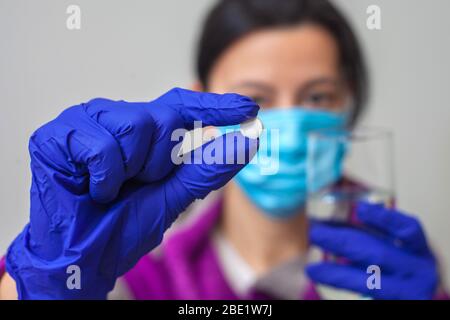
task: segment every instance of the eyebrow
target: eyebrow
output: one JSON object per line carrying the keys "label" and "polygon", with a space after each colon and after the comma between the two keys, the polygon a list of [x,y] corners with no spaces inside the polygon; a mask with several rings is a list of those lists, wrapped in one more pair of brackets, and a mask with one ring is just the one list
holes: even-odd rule
{"label": "eyebrow", "polygon": [[245,88],[262,90],[263,91],[268,91],[273,92],[276,90],[271,86],[263,82],[255,81],[244,81],[242,82],[237,84],[232,87],[233,91],[235,89],[241,89]]}
{"label": "eyebrow", "polygon": [[338,87],[342,87],[342,85],[338,79],[326,77],[321,77],[323,78],[318,78],[307,82],[300,91],[304,91],[314,86],[322,84],[327,84],[334,85]]}
{"label": "eyebrow", "polygon": [[[252,89],[256,89],[267,92],[273,92],[276,90],[272,86],[263,82],[259,81],[244,81],[237,84],[232,87],[233,90],[238,89],[248,88]],[[340,82],[338,79],[327,77],[323,77],[308,81],[304,86],[298,90],[300,91],[304,91],[314,86],[322,84],[329,84],[339,86],[341,86]]]}

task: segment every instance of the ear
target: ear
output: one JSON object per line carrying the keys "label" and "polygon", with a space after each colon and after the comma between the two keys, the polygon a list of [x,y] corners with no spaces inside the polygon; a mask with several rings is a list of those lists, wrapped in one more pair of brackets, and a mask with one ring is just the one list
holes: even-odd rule
{"label": "ear", "polygon": [[204,88],[200,81],[197,80],[195,81],[190,85],[190,89],[194,91],[203,92],[204,90]]}

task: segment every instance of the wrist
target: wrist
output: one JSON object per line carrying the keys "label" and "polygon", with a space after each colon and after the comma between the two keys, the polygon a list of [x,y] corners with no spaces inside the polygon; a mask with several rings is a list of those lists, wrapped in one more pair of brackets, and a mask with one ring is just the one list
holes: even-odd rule
{"label": "wrist", "polygon": [[8,249],[6,260],[6,270],[16,284],[18,299],[48,300],[83,299],[106,299],[106,295],[114,286],[115,278],[102,276],[97,272],[97,268],[87,265],[83,256],[72,252],[65,252],[54,259],[50,260],[37,255],[30,244],[29,237],[29,225],[22,232],[13,242]]}

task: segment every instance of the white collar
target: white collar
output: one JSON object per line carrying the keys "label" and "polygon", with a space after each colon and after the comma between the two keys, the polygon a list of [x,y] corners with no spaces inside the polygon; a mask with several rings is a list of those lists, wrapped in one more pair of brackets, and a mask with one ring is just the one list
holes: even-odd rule
{"label": "white collar", "polygon": [[215,230],[212,238],[214,247],[218,257],[219,263],[222,268],[225,278],[228,282],[229,286],[233,289],[238,296],[243,297],[247,295],[249,291],[255,284],[257,279],[256,274],[252,268],[247,264],[221,233]]}
{"label": "white collar", "polygon": [[280,299],[299,299],[306,288],[308,281],[304,273],[305,260],[300,257],[279,266],[275,268],[262,277],[258,277],[252,266],[248,265],[231,244],[219,231],[215,230],[212,236],[212,242],[216,252],[223,274],[229,285],[239,297],[245,298],[253,288],[261,292],[266,293]]}

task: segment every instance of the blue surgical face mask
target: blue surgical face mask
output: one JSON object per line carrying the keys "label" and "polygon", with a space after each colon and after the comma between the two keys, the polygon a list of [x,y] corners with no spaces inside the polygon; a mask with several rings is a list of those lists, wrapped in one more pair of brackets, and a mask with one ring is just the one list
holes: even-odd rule
{"label": "blue surgical face mask", "polygon": [[[260,139],[260,147],[256,157],[236,175],[235,179],[237,183],[254,204],[270,217],[279,218],[288,218],[302,211],[306,201],[307,191],[307,153],[308,133],[314,130],[329,128],[343,128],[346,123],[346,114],[307,108],[298,107],[286,109],[276,108],[268,110],[261,110],[258,114],[264,125],[265,129]],[[319,160],[320,168],[316,168],[315,172],[320,172],[321,179],[318,183],[331,183],[339,178],[343,155],[342,148],[331,148],[322,145],[315,148],[315,155]],[[315,190],[321,187],[315,185]],[[323,150],[323,157],[320,155]]]}

